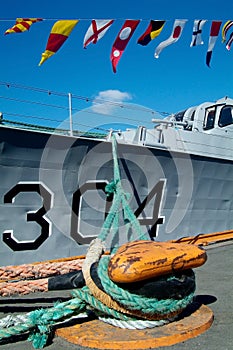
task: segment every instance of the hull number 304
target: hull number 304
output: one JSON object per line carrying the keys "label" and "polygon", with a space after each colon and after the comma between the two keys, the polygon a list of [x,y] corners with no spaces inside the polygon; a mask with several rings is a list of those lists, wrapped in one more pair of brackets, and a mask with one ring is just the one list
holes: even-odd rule
{"label": "hull number 304", "polygon": [[[43,204],[35,211],[26,213],[26,222],[33,222],[40,226],[40,234],[33,240],[18,240],[14,234],[14,231],[10,227],[5,230],[2,237],[5,244],[14,251],[35,250],[39,248],[49,237],[52,232],[52,227],[53,223],[45,216],[53,206],[53,194],[49,188],[40,182],[20,182],[11,188],[4,196],[4,204],[10,204],[14,205],[15,199],[19,194],[26,192],[34,192],[40,195]],[[151,238],[156,237],[158,225],[164,223],[164,217],[160,216],[161,202],[162,204],[166,180],[164,179],[160,179],[144,199],[138,206],[134,213],[142,226],[147,226]],[[79,231],[82,208],[82,198],[86,192],[96,190],[105,192],[106,181],[98,181],[96,182],[87,182],[74,192],[72,198],[72,204],[70,230],[70,236],[79,244],[89,244],[94,237],[85,237],[85,234]],[[149,217],[146,216],[144,210],[149,203],[152,203],[152,215]],[[112,199],[106,196],[105,215],[106,216],[111,205]]]}

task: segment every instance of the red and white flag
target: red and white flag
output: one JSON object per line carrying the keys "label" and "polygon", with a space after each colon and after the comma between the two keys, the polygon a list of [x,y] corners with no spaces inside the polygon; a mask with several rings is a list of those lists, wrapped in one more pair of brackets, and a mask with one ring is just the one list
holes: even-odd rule
{"label": "red and white flag", "polygon": [[159,58],[159,55],[164,48],[178,41],[181,36],[183,29],[187,21],[186,19],[182,20],[176,19],[174,23],[172,32],[169,38],[158,45],[155,51],[154,56],[155,58]]}
{"label": "red and white flag", "polygon": [[210,66],[210,62],[212,55],[213,50],[218,36],[219,34],[220,29],[222,21],[212,21],[210,32],[209,42],[208,45],[208,50],[206,56],[206,63],[209,68]]}
{"label": "red and white flag", "polygon": [[98,40],[99,40],[103,37],[114,21],[115,20],[92,20],[91,24],[88,29],[86,33],[84,38],[83,47],[85,48],[91,43],[96,44]]}
{"label": "red and white flag", "polygon": [[193,30],[192,39],[190,46],[192,47],[193,46],[202,45],[204,43],[201,36],[202,35],[202,31],[203,27],[206,22],[206,20],[194,20]]}
{"label": "red and white flag", "polygon": [[110,58],[111,60],[114,73],[116,73],[116,67],[126,47],[134,32],[140,21],[141,20],[126,20],[116,38],[112,47]]}

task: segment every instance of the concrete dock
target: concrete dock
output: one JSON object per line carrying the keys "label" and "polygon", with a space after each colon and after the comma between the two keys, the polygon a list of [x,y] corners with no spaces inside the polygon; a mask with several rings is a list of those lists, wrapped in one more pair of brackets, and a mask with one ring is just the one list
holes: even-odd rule
{"label": "concrete dock", "polygon": [[[204,265],[195,269],[196,281],[196,298],[211,309],[214,314],[214,321],[211,327],[207,331],[196,337],[174,345],[156,348],[164,350],[220,350],[233,350],[233,295],[232,291],[233,283],[233,241],[211,245],[206,248],[208,259]],[[30,312],[32,309],[51,306],[57,300],[63,301],[69,298],[69,291],[57,291],[45,293],[37,293],[14,298],[13,297],[7,298],[5,297],[0,299],[0,317],[2,318],[9,314],[17,314]],[[50,344],[45,347],[45,349],[52,350],[70,350],[74,349],[79,350],[86,350],[90,348],[80,346],[70,343],[59,337],[55,336]],[[24,339],[26,337],[16,337],[12,343],[9,339],[8,343],[1,343],[1,350],[30,350],[34,349],[31,343]]]}

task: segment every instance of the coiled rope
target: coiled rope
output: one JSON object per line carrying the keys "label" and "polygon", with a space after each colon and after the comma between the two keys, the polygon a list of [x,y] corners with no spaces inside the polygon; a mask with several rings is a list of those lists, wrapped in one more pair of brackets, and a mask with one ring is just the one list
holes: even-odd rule
{"label": "coiled rope", "polygon": [[193,295],[191,294],[184,298],[179,300],[173,299],[163,299],[159,300],[156,298],[149,298],[140,296],[136,294],[130,292],[118,286],[114,282],[109,279],[107,270],[110,257],[102,257],[98,265],[98,274],[101,280],[101,282],[107,294],[111,294],[112,298],[119,301],[122,306],[126,307],[130,312],[136,316],[147,319],[156,320],[171,318],[175,316],[185,308],[193,299]]}
{"label": "coiled rope", "polygon": [[[192,302],[193,296],[193,292],[183,298],[178,300],[172,299],[164,299],[160,300],[153,298],[147,298],[130,293],[120,288],[109,279],[107,271],[108,257],[103,256],[104,247],[104,243],[109,235],[112,234],[114,238],[119,229],[119,218],[120,212],[122,212],[126,230],[131,233],[135,232],[138,239],[148,239],[148,234],[143,234],[139,223],[128,204],[128,195],[122,190],[116,150],[116,141],[113,134],[112,145],[112,149],[114,165],[114,181],[107,186],[106,190],[109,194],[114,192],[113,202],[108,215],[105,221],[98,237],[91,243],[82,267],[82,271],[87,285],[80,289],[75,289],[72,293],[73,297],[71,300],[61,303],[56,303],[53,308],[37,310],[28,313],[23,323],[18,322],[7,328],[0,329],[0,339],[5,339],[18,334],[30,332],[28,340],[32,341],[34,348],[41,349],[46,345],[49,336],[51,332],[51,328],[59,322],[69,319],[73,315],[88,311],[89,309],[94,310],[96,314],[108,322],[114,322],[114,319],[125,322],[131,325],[135,321],[137,323],[144,320],[150,322],[150,327],[154,321],[154,326],[168,322],[181,312],[186,306]],[[98,274],[101,280],[103,286],[103,290],[99,288],[91,278],[90,269],[94,262],[98,262]],[[111,249],[112,254],[118,247],[114,245]]]}

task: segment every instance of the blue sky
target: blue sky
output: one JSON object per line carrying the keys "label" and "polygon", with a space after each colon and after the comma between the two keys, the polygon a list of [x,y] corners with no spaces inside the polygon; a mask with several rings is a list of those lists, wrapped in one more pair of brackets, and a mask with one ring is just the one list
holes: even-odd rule
{"label": "blue sky", "polygon": [[[0,23],[1,69],[0,82],[6,82],[48,90],[73,94],[79,96],[94,99],[100,97],[107,100],[123,103],[132,103],[135,108],[131,110],[126,109],[129,125],[134,117],[143,122],[151,121],[151,114],[139,110],[138,106],[157,111],[174,112],[205,101],[213,101],[224,96],[233,97],[233,51],[227,51],[219,36],[213,54],[210,68],[206,67],[205,60],[208,43],[211,20],[222,20],[223,24],[228,20],[233,19],[233,6],[230,0],[223,3],[215,0],[209,1],[198,0],[190,2],[186,0],[179,1],[155,0],[134,1],[120,0],[113,2],[107,0],[89,1],[68,0],[64,1],[32,0],[13,0],[9,2],[1,2]],[[76,19],[80,20],[68,39],[57,53],[39,67],[38,64],[45,49],[50,31],[55,21],[60,19]],[[131,39],[117,67],[117,74],[113,73],[110,60],[111,47],[125,19],[142,19]],[[115,19],[114,23],[106,34],[96,45],[90,44],[85,51],[83,47],[83,39],[92,19],[108,19]],[[158,44],[170,36],[175,19],[188,19],[181,37],[175,44],[164,49],[158,59],[154,59],[154,51]],[[145,47],[138,45],[137,40],[148,26],[150,19],[165,19],[166,23],[162,33]],[[13,25],[16,17],[42,17],[44,21],[33,25],[29,32],[4,36],[4,32]],[[194,19],[207,19],[202,36],[204,44],[196,47],[190,47]],[[92,124],[91,117],[96,125],[106,123],[96,119],[88,112],[93,108],[92,103],[81,100],[76,102],[76,108],[80,110],[84,109],[87,113],[82,114],[82,123]],[[30,113],[25,105],[14,103],[13,107],[9,105],[9,101],[1,98],[1,110],[24,114]],[[0,85],[0,96],[7,96],[11,94],[15,97],[19,97],[21,93],[19,89],[11,89],[7,91],[5,86]],[[31,90],[27,90],[22,99],[36,99],[42,102],[44,97],[32,96]],[[61,111],[54,118],[60,121],[67,116],[67,112]],[[52,117],[49,107],[42,112],[38,110],[39,115]],[[118,117],[120,112],[112,108],[108,113]],[[50,103],[58,104],[57,98]],[[33,105],[34,113],[39,106]]]}

